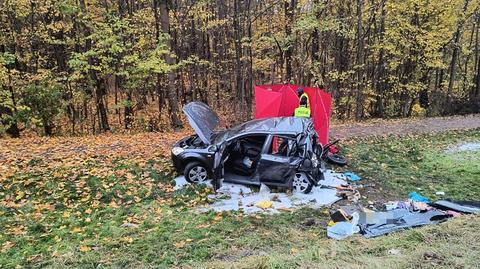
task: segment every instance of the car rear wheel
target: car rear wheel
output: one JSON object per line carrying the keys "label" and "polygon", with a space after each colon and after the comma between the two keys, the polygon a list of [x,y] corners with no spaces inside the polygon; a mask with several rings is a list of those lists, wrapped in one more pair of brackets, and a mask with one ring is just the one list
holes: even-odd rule
{"label": "car rear wheel", "polygon": [[208,180],[208,173],[206,167],[202,164],[198,162],[193,162],[188,164],[185,168],[184,173],[185,179],[190,183],[203,183]]}
{"label": "car rear wheel", "polygon": [[293,190],[296,192],[307,194],[312,190],[313,186],[312,182],[311,182],[306,174],[302,172],[297,172],[294,177],[293,182]]}

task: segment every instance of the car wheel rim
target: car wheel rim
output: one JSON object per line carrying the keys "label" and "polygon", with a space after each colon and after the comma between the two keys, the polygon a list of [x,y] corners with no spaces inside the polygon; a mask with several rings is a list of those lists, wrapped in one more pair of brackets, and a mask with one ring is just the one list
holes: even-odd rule
{"label": "car wheel rim", "polygon": [[304,173],[296,173],[293,183],[294,190],[300,192],[305,192],[305,191],[308,187],[310,183],[307,177]]}
{"label": "car wheel rim", "polygon": [[196,166],[192,168],[189,173],[189,177],[192,182],[200,183],[206,181],[207,179],[207,172],[205,168],[201,166]]}

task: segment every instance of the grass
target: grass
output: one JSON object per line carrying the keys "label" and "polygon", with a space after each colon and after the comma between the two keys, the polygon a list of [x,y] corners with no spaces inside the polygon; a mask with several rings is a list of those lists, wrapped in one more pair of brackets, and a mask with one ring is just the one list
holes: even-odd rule
{"label": "grass", "polygon": [[455,151],[457,145],[469,142],[480,143],[480,130],[476,130],[451,132],[433,135],[418,135],[401,138],[391,137],[384,138],[380,137],[353,141],[349,141],[345,149],[350,159],[353,160],[351,169],[366,178],[366,183],[372,182],[379,185],[394,196],[398,198],[406,197],[409,192],[416,191],[432,199],[436,199],[435,193],[439,191],[445,192],[445,198],[458,199],[478,199],[480,195],[480,151]]}
{"label": "grass", "polygon": [[[25,165],[1,180],[0,200],[0,268],[31,267],[67,268],[104,268],[108,267],[147,268],[179,267],[222,268],[321,268],[343,267],[352,268],[466,267],[479,268],[480,241],[478,216],[464,216],[436,226],[423,227],[368,240],[358,235],[342,241],[334,241],[326,237],[327,210],[303,209],[271,216],[267,215],[245,216],[239,213],[195,213],[194,206],[208,202],[209,190],[197,185],[174,192],[171,188],[171,171],[167,160],[131,160],[123,158],[103,159],[97,155],[74,164],[75,169],[68,166],[69,159],[63,159],[54,166],[51,161],[40,158],[25,159]],[[367,200],[406,198],[409,191],[416,191],[433,199],[436,191],[444,191],[447,198],[462,199],[478,199],[480,195],[480,152],[445,151],[451,145],[466,141],[480,141],[479,130],[442,134],[414,136],[402,138],[391,137],[366,139],[346,142],[344,149],[352,160],[351,170],[359,174],[365,179],[362,183],[372,185],[364,194]]]}

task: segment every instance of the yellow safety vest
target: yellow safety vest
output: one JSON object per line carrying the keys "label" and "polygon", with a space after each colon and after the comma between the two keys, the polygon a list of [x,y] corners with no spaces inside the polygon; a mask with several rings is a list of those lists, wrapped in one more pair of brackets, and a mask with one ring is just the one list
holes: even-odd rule
{"label": "yellow safety vest", "polygon": [[304,97],[306,97],[307,101],[307,106],[302,106],[300,105],[299,107],[295,109],[294,116],[297,117],[302,117],[309,118],[311,115],[309,99],[308,95],[305,93],[304,93],[300,96],[300,100]]}
{"label": "yellow safety vest", "polygon": [[294,117],[302,117],[309,118],[311,114],[311,113],[310,109],[306,107],[301,106],[295,109]]}

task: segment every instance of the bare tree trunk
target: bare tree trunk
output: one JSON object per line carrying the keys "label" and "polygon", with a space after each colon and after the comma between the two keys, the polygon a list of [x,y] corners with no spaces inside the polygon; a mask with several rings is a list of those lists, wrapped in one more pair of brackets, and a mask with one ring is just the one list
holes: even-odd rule
{"label": "bare tree trunk", "polygon": [[[320,46],[319,44],[320,40],[320,36],[319,31],[317,27],[316,26],[312,34],[311,58],[311,70],[308,75],[307,82],[310,83],[312,75],[312,72],[316,71],[318,72],[317,68],[316,68],[319,64],[319,52]],[[320,16],[320,12],[318,10],[319,0],[314,0],[313,2],[315,11],[315,16],[317,21],[321,20]],[[319,81],[313,81],[316,85]]]}
{"label": "bare tree trunk", "polygon": [[[382,45],[380,49],[378,62],[377,65],[377,70],[374,76],[374,82],[376,85],[377,94],[376,107],[376,116],[380,117],[384,117],[384,102],[385,80],[385,51]],[[386,0],[382,0],[381,5],[380,30],[380,35],[379,42],[383,45],[384,40],[385,24],[385,4]]]}
{"label": "bare tree trunk", "polygon": [[292,83],[292,57],[294,49],[292,37],[292,26],[294,22],[294,10],[296,6],[296,0],[290,0],[290,4],[288,0],[285,0],[284,3],[285,21],[286,19],[285,26],[285,33],[287,40],[287,47],[285,51],[285,58],[286,74],[285,81],[288,83]]}
{"label": "bare tree trunk", "polygon": [[478,101],[479,103],[480,91],[480,12],[477,12],[476,17],[476,31],[475,36],[476,34],[475,43],[475,61],[476,75],[474,76],[473,97],[477,103]]}
{"label": "bare tree trunk", "polygon": [[[235,74],[235,86],[237,91],[237,95],[240,100],[240,107],[243,108],[245,101],[245,90],[243,86],[242,77],[243,62],[241,61],[242,55],[241,38],[239,18],[240,6],[240,0],[234,0],[233,28],[234,38],[235,62],[235,68],[234,66]],[[242,108],[240,111],[244,111]]]}
{"label": "bare tree trunk", "polygon": [[357,0],[357,84],[358,82],[356,101],[356,119],[359,120],[363,118],[363,87],[364,81],[363,77],[364,53],[364,43],[362,11],[363,10],[364,0]]}
{"label": "bare tree trunk", "polygon": [[[451,97],[455,80],[456,72],[456,67],[457,61],[459,54],[460,48],[460,44],[459,44],[462,32],[463,25],[464,21],[460,21],[458,24],[457,29],[454,35],[454,41],[453,45],[452,58],[449,71],[449,81],[446,99],[445,102],[447,113],[451,113],[452,107]],[[468,7],[470,0],[465,0],[463,9],[463,13],[465,13]]]}
{"label": "bare tree trunk", "polygon": [[[175,89],[175,84],[176,76],[174,71],[170,71],[168,75],[168,81],[167,98],[169,102],[169,112],[172,126],[176,129],[179,129],[183,127],[183,124],[178,115],[179,110],[177,96]],[[160,10],[161,28],[162,32],[170,34],[170,24],[168,8],[166,0],[162,0],[158,6]],[[165,60],[167,64],[173,66],[175,63],[175,59],[169,54],[165,55]],[[170,36],[166,41],[166,44],[170,51],[173,52],[173,48]]]}

